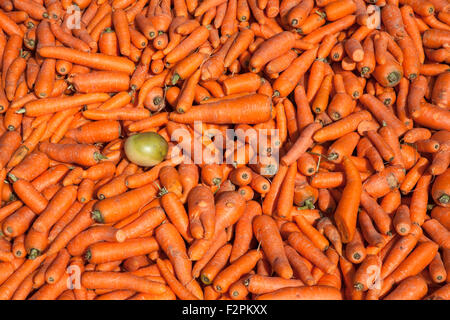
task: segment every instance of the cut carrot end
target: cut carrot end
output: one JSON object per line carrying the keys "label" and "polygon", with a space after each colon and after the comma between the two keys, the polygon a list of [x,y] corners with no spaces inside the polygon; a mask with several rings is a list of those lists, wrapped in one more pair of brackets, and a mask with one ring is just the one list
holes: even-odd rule
{"label": "cut carrot end", "polygon": [[440,197],[439,197],[438,201],[442,204],[448,204],[450,200],[450,196],[446,194],[444,194]]}
{"label": "cut carrot end", "polygon": [[104,223],[103,217],[100,211],[99,210],[95,210],[93,211],[91,216],[93,220],[99,223]]}
{"label": "cut carrot end", "polygon": [[39,255],[40,257],[40,250],[33,248],[30,251],[29,256],[28,254],[28,259],[31,259],[32,260],[38,257]]}

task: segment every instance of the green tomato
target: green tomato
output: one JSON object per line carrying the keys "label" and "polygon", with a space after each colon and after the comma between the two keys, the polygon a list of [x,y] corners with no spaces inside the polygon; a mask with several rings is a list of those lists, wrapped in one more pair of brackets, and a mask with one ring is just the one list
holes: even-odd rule
{"label": "green tomato", "polygon": [[132,162],[138,165],[147,167],[154,166],[164,160],[165,157],[168,151],[168,144],[164,138],[157,133],[153,132],[146,132],[130,136],[126,141],[124,147],[127,158]]}

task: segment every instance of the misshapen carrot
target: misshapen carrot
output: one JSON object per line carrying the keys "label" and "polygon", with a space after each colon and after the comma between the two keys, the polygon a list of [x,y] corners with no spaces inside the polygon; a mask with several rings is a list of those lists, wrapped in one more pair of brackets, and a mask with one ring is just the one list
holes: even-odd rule
{"label": "misshapen carrot", "polygon": [[192,279],[191,270],[192,272],[192,263],[188,258],[183,240],[181,236],[173,225],[169,223],[165,223],[156,229],[155,233],[156,239],[161,248],[167,255],[174,267],[174,271],[177,277],[183,285],[185,285],[190,292],[199,298],[203,298],[203,294],[197,282]]}
{"label": "misshapen carrot", "polygon": [[276,272],[283,278],[288,279],[292,277],[293,273],[283,249],[282,241],[273,219],[264,215],[253,218],[253,225],[254,233],[258,241],[261,243],[262,249],[269,260],[275,272]]}
{"label": "misshapen carrot", "polygon": [[360,176],[351,160],[344,155],[343,163],[346,174],[346,183],[341,200],[337,206],[335,216],[337,226],[344,243],[350,242],[353,237],[356,224],[356,220],[359,203],[358,195],[361,193],[362,187]]}
{"label": "misshapen carrot", "polygon": [[[280,56],[286,52],[294,46],[295,37],[293,33],[286,31],[272,37],[261,44],[258,48],[253,54],[250,60],[250,67],[253,68],[252,72],[259,70],[268,62]],[[273,44],[277,46],[279,50],[274,50]]]}
{"label": "misshapen carrot", "polygon": [[253,221],[256,216],[261,215],[261,206],[254,201],[248,201],[246,205],[246,210],[243,215],[238,221],[235,228],[235,236],[232,249],[230,255],[230,261],[231,263],[240,257],[247,252],[250,247],[250,243],[253,233],[252,229],[252,225]]}
{"label": "misshapen carrot", "polygon": [[292,232],[288,238],[288,243],[297,251],[308,260],[310,261],[321,270],[325,272],[330,272],[334,271],[336,267],[328,258],[321,250],[314,246],[314,245],[306,236],[299,232]]}

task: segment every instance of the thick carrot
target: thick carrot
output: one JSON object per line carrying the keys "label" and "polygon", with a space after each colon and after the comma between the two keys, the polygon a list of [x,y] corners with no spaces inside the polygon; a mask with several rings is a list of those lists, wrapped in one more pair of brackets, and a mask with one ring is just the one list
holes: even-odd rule
{"label": "thick carrot", "polygon": [[119,92],[124,91],[128,89],[130,84],[130,79],[128,74],[124,72],[110,71],[97,71],[84,74],[76,74],[69,79],[71,84],[77,92],[83,93],[110,92]]}
{"label": "thick carrot", "polygon": [[170,120],[181,123],[192,123],[195,121],[203,121],[209,123],[219,124],[232,123],[245,123],[254,124],[264,122],[270,119],[272,104],[270,100],[267,96],[256,94],[249,95],[222,101],[210,103],[206,103],[198,106],[194,106],[187,112],[183,114],[170,113],[169,118]]}
{"label": "thick carrot", "polygon": [[104,156],[100,154],[98,150],[95,146],[83,144],[67,144],[63,145],[59,144],[47,143],[41,143],[39,147],[41,151],[48,155],[51,158],[58,161],[79,164],[79,165],[90,166],[95,165],[99,160],[104,159]]}
{"label": "thick carrot", "polygon": [[380,268],[382,263],[380,258],[376,255],[368,255],[364,260],[356,271],[354,276],[353,285],[357,290],[362,291],[366,291],[376,285],[379,280],[378,276]]}
{"label": "thick carrot", "polygon": [[276,215],[284,219],[291,220],[290,211],[291,213],[292,204],[294,200],[295,176],[297,171],[297,167],[295,163],[290,165],[284,178],[283,183],[280,189],[277,201]]}
{"label": "thick carrot", "polygon": [[130,274],[131,273],[105,272],[84,272],[81,278],[81,283],[86,289],[126,289],[147,293],[159,294],[164,293],[168,288],[163,284]]}
{"label": "thick carrot", "polygon": [[37,213],[41,213],[48,206],[48,202],[40,192],[35,189],[33,185],[29,182],[22,179],[17,179],[14,175],[9,175],[9,177],[13,182],[13,189],[18,196],[33,212]]}
{"label": "thick carrot", "polygon": [[86,260],[92,263],[102,263],[121,260],[138,255],[146,254],[158,250],[158,244],[154,238],[150,237],[151,238],[140,238],[128,240],[120,243],[114,242],[97,242],[89,246],[85,254]]}
{"label": "thick carrot", "polygon": [[61,47],[41,47],[38,52],[40,56],[47,58],[59,59],[68,61],[80,65],[95,69],[109,71],[114,71],[125,72],[129,74],[132,74],[134,70],[134,63],[130,60],[126,58],[113,56],[97,53],[88,53],[69,48]]}
{"label": "thick carrot", "polygon": [[294,288],[283,288],[270,293],[268,293],[261,295],[256,298],[258,300],[342,300],[343,298],[341,293],[338,289],[327,286],[320,286],[319,285],[315,286]]}
{"label": "thick carrot", "polygon": [[450,285],[448,284],[446,284],[446,285],[435,291],[432,294],[425,298],[427,300],[444,300],[448,299],[450,290]]}
{"label": "thick carrot", "polygon": [[397,288],[384,298],[383,300],[418,300],[422,298],[426,295],[428,288],[426,281],[420,276],[414,276],[407,278],[400,283]]}
{"label": "thick carrot", "polygon": [[367,254],[366,247],[365,249],[364,244],[362,236],[358,229],[356,229],[355,232],[353,239],[346,245],[345,250],[345,257],[351,262],[356,264],[357,263],[361,263],[365,258]]}
{"label": "thick carrot", "polygon": [[194,238],[199,239],[204,237],[208,239],[212,237],[214,230],[214,215],[215,215],[213,194],[209,188],[201,186],[196,186],[198,187],[193,188],[189,194],[187,201],[188,203],[189,225],[190,232]]}
{"label": "thick carrot", "polygon": [[157,195],[157,190],[153,183],[139,188],[135,189],[119,195],[99,201],[95,206],[92,216],[95,221],[102,223],[116,222],[139,210],[143,206],[151,201]]}
{"label": "thick carrot", "polygon": [[165,58],[166,64],[171,65],[181,60],[187,56],[195,49],[206,41],[209,35],[209,30],[204,26],[200,26],[194,30],[191,34],[177,45],[173,50],[169,52]]}
{"label": "thick carrot", "polygon": [[225,266],[230,255],[232,246],[229,244],[223,246],[218,250],[214,256],[206,265],[202,270],[200,275],[201,281],[205,284],[211,284],[214,280],[217,275]]}
{"label": "thick carrot", "polygon": [[430,219],[426,221],[422,225],[424,230],[428,235],[429,237],[441,247],[445,249],[449,249],[450,247],[450,235],[448,230],[438,221],[434,219]]}
{"label": "thick carrot", "polygon": [[428,193],[429,187],[431,183],[432,177],[430,174],[426,173],[421,176],[417,182],[415,189],[411,198],[411,221],[421,226],[425,220],[427,211]]}
{"label": "thick carrot", "polygon": [[18,147],[20,146],[21,142],[21,138],[20,134],[16,131],[8,131],[4,133],[3,133],[1,137],[0,138],[0,147],[2,151],[0,158],[0,168],[4,168],[10,160],[11,157]]}
{"label": "thick carrot", "polygon": [[283,288],[292,287],[301,287],[304,285],[302,281],[298,279],[286,279],[278,277],[273,277],[258,275],[250,275],[244,282],[244,284],[247,288],[250,293],[256,294],[260,295],[275,291]]}
{"label": "thick carrot", "polygon": [[433,184],[431,191],[431,194],[436,204],[446,207],[450,207],[450,193],[448,185],[448,180],[450,175],[450,171],[448,168],[445,172],[440,175],[436,177],[436,179]]}

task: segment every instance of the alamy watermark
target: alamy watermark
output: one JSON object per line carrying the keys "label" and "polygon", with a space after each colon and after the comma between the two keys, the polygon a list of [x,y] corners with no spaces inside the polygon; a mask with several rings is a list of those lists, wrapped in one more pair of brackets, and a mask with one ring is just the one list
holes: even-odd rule
{"label": "alamy watermark", "polygon": [[72,5],[67,8],[66,13],[67,17],[65,22],[66,26],[69,30],[77,30],[81,29],[81,10],[78,6],[74,5]]}
{"label": "alamy watermark", "polygon": [[381,14],[380,7],[379,7],[375,5],[368,5],[366,10],[369,17],[368,16],[367,23],[367,27],[371,29],[380,29],[381,27]]}

